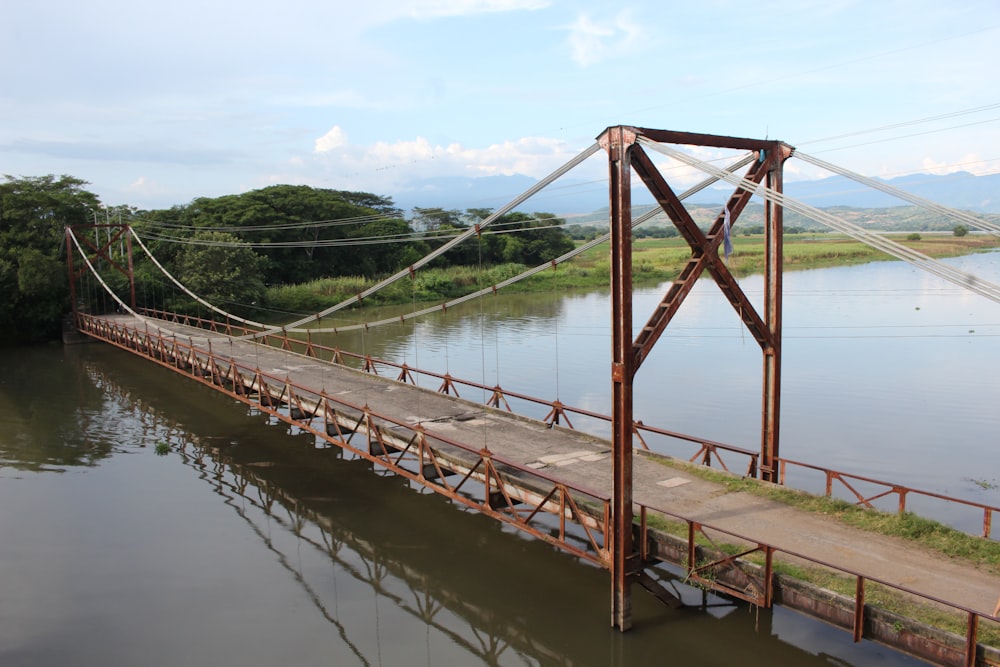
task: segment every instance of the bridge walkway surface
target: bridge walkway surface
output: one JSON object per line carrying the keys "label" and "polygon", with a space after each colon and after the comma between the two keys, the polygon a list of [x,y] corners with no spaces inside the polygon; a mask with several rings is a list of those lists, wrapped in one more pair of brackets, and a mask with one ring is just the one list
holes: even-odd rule
{"label": "bridge walkway surface", "polygon": [[[750,493],[728,491],[723,485],[703,479],[681,466],[672,467],[637,450],[633,465],[633,499],[637,505],[711,526],[816,561],[925,595],[991,617],[1000,595],[1000,575],[960,559],[952,559],[905,540],[857,529],[823,514],[798,509]],[[500,458],[544,473],[573,485],[610,495],[612,491],[611,442],[573,430],[522,417],[459,398],[255,342],[215,336],[211,346],[215,354],[273,377],[285,377],[296,384],[354,404],[370,406],[375,412],[409,424],[420,425],[430,434],[440,435],[474,448],[486,448]],[[162,336],[180,341],[189,336],[194,347],[207,349],[205,330],[169,322],[157,331]],[[157,325],[120,315],[102,319],[151,332]]]}

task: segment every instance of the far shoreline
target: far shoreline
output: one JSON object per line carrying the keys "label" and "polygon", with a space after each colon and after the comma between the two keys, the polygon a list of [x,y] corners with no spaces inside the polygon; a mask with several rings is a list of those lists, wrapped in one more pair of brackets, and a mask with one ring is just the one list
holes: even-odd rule
{"label": "far shoreline", "polygon": [[[425,269],[365,299],[362,306],[441,303],[498,284],[531,268],[515,263],[493,266],[461,266]],[[899,261],[872,247],[840,234],[798,233],[784,236],[783,270],[792,271],[856,265],[879,261]],[[502,293],[519,294],[608,287],[610,275],[607,245],[603,243],[570,261],[502,288]],[[325,278],[304,284],[276,286],[268,289],[263,302],[264,309],[288,313],[316,313],[355,296],[378,282],[359,277]],[[674,280],[690,257],[690,248],[682,238],[637,238],[633,243],[633,282],[636,287],[646,287]],[[932,258],[952,257],[1000,249],[1000,237],[979,232],[956,237],[952,232],[891,233],[884,236]],[[733,238],[733,254],[724,262],[737,278],[764,273],[764,236],[753,235]]]}

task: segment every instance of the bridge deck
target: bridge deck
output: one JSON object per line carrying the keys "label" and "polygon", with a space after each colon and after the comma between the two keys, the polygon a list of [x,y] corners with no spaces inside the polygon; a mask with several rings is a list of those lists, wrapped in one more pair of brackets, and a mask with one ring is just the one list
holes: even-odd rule
{"label": "bridge deck", "polygon": [[[638,452],[634,460],[634,501],[649,508],[714,526],[785,551],[892,584],[990,616],[1000,595],[1000,575],[923,549],[913,543],[852,528],[831,517],[800,510],[747,493],[726,491],[723,487]],[[476,448],[486,448],[504,459],[537,469],[576,486],[610,495],[612,475],[609,442],[571,430],[548,425],[426,389],[251,342],[214,339],[213,352],[272,376],[288,377],[291,382],[358,405],[368,405],[376,412],[410,424],[422,424],[429,434],[437,434]],[[192,337],[194,347],[204,348],[205,331],[172,323],[163,327],[162,336]],[[141,329],[147,326],[127,316],[115,316],[115,320]]]}

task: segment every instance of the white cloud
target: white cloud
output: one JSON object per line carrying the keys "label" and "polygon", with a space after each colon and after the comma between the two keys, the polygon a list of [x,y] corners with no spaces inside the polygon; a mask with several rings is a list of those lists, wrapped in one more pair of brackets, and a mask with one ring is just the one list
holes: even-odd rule
{"label": "white cloud", "polygon": [[146,191],[149,185],[148,179],[144,176],[140,176],[128,186],[128,190],[142,193]]}
{"label": "white cloud", "polygon": [[793,154],[793,159],[788,160],[784,163],[782,168],[785,179],[791,181],[817,180],[830,177],[832,174],[824,169],[799,160],[795,160]]}
{"label": "white cloud", "polygon": [[140,175],[122,189],[112,185],[108,194],[112,197],[130,205],[137,205],[137,201],[145,203],[141,207],[155,207],[160,205],[159,200],[173,195],[170,190],[157,181],[145,175]]}
{"label": "white cloud", "polygon": [[319,153],[323,153],[330,152],[347,144],[347,137],[339,126],[333,126],[325,135],[315,140],[314,152]]}
{"label": "white cloud", "polygon": [[568,27],[569,33],[568,39],[573,59],[579,65],[585,67],[633,52],[643,37],[643,30],[639,24],[634,21],[628,11],[621,11],[611,21],[596,22],[585,14],[579,15],[574,23]]}
{"label": "white cloud", "polygon": [[[679,195],[682,190],[706,180],[710,175],[704,171],[668,156],[656,155],[649,153],[661,174],[675,192]],[[686,145],[681,147],[673,146],[679,150],[701,161],[710,163],[717,167],[724,168],[741,157],[744,153],[731,150],[704,146]],[[736,173],[743,175],[748,169],[744,168]]]}
{"label": "white cloud", "polygon": [[521,139],[490,145],[485,149],[463,156],[470,162],[470,168],[482,175],[506,175],[521,174],[536,177],[542,177],[574,156],[580,149],[571,147],[561,140],[541,137],[526,137]]}
{"label": "white cloud", "polygon": [[[342,128],[336,126],[316,141],[314,151],[308,155],[301,155],[286,161],[282,172],[270,174],[264,179],[268,182],[304,183],[324,187],[375,192],[392,192],[402,190],[423,179],[442,177],[479,177],[517,174],[537,178],[544,177],[576,155],[583,147],[544,137],[528,137],[496,143],[483,147],[471,147],[458,143],[436,144],[423,137],[393,142],[380,141],[369,145],[351,144]],[[606,173],[606,167],[603,162],[595,167],[585,168],[574,177],[587,178]]]}
{"label": "white cloud", "polygon": [[520,174],[536,177],[543,176],[576,154],[577,150],[570,147],[561,141],[537,137],[530,137],[490,145],[484,148],[474,148],[455,143],[444,145],[432,145],[426,138],[419,137],[411,141],[401,141],[393,143],[379,142],[368,148],[355,147],[353,153],[365,167],[372,171],[383,171],[414,165],[419,168],[405,171],[409,175],[415,172],[421,175],[449,175],[480,176]]}
{"label": "white cloud", "polygon": [[424,19],[453,16],[463,16],[487,13],[518,11],[532,11],[545,8],[551,4],[546,0],[425,0],[416,3],[410,8],[408,13],[411,18]]}
{"label": "white cloud", "polygon": [[1000,169],[1000,160],[985,160],[978,154],[973,153],[965,155],[955,162],[942,162],[929,157],[923,158],[921,171],[938,175],[944,175],[957,172],[967,172],[977,175],[988,175],[998,173]]}

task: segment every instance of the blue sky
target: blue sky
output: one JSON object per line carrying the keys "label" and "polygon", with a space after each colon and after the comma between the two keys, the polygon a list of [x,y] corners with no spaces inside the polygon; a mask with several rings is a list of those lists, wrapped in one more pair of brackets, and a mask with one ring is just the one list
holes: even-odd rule
{"label": "blue sky", "polygon": [[[501,0],[224,1],[69,0],[10,2],[4,3],[0,40],[0,173],[18,176],[69,174],[86,180],[106,204],[159,208],[284,182],[397,196],[427,177],[521,174],[540,179],[591,143],[607,126],[619,124],[780,140],[869,176],[965,171],[987,175],[1000,171],[1000,4],[995,0],[928,1],[858,0],[728,2]],[[824,177],[811,166],[792,160],[786,165],[786,179]],[[599,157],[583,167],[579,178],[603,178],[607,163]]]}

